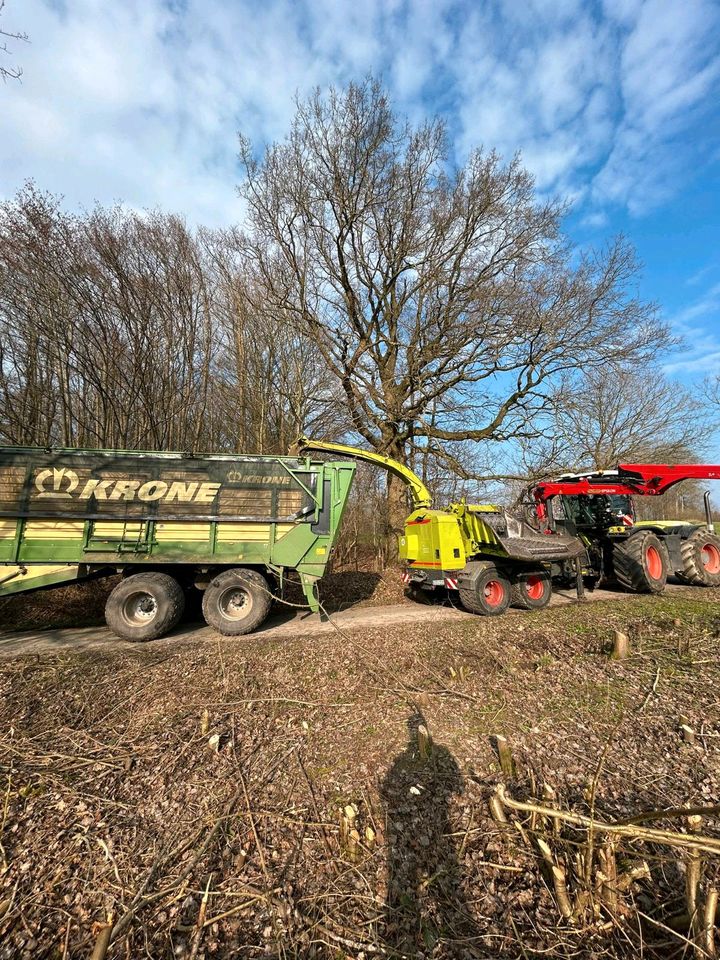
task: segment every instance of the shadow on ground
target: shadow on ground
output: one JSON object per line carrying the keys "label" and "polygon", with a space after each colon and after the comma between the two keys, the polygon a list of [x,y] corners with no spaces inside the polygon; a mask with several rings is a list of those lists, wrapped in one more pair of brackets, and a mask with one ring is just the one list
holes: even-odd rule
{"label": "shadow on ground", "polygon": [[438,944],[442,942],[444,956],[479,957],[471,945],[478,935],[463,888],[459,859],[450,818],[450,804],[452,796],[463,793],[463,779],[457,762],[448,747],[434,743],[429,758],[423,759],[418,744],[418,728],[426,722],[418,710],[407,720],[408,742],[404,750],[395,759],[382,784],[381,793],[386,809],[386,839],[388,850],[388,885],[385,939],[389,948],[405,956],[430,955]]}

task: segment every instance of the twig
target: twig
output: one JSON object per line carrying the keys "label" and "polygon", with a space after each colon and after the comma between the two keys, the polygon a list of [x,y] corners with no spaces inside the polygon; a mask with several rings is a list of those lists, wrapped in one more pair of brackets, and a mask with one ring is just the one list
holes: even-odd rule
{"label": "twig", "polygon": [[208,878],[203,896],[200,905],[196,926],[196,930],[193,939],[191,949],[188,960],[196,960],[199,949],[202,939],[209,897],[210,886],[213,878],[212,872]]}
{"label": "twig", "polygon": [[659,665],[658,665],[654,681],[638,712],[642,712],[645,708],[654,694],[656,694],[657,689],[661,673],[661,669]]}
{"label": "twig", "polygon": [[503,783],[497,785],[496,792],[503,804],[512,809],[528,812],[535,812],[548,817],[553,817],[573,825],[587,828],[591,826],[597,831],[617,834],[639,840],[645,840],[685,849],[695,848],[713,854],[720,854],[720,838],[690,836],[672,831],[667,831],[621,824],[610,824],[591,819],[580,814],[570,813],[556,809],[552,810],[537,804],[517,801],[507,797]]}
{"label": "twig", "polygon": [[106,955],[110,944],[113,927],[113,918],[111,913],[107,918],[106,924],[102,928],[98,934],[90,960],[105,960]]}

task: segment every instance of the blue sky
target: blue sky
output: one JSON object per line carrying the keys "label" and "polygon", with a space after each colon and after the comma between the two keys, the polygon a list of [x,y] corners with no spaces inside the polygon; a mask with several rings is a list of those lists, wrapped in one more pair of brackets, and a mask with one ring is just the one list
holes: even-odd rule
{"label": "blue sky", "polygon": [[237,222],[243,211],[237,196],[236,132],[241,129],[259,144],[282,136],[288,128],[296,92],[303,96],[313,85],[343,84],[370,71],[383,77],[399,109],[414,119],[437,113],[446,119],[458,161],[481,142],[509,156],[520,149],[542,192],[571,200],[567,229],[579,243],[600,245],[619,230],[628,234],[645,264],[640,293],[660,303],[665,317],[686,337],[686,348],[666,360],[669,373],[690,383],[720,369],[720,4],[714,0],[462,0],[263,0],[7,0],[0,26],[29,33],[31,44],[10,43],[13,60],[24,68],[23,82],[0,85],[0,196],[9,197],[31,176],[42,187],[64,195],[68,207],[120,200],[135,208],[158,206],[186,213],[190,220],[217,226]]}

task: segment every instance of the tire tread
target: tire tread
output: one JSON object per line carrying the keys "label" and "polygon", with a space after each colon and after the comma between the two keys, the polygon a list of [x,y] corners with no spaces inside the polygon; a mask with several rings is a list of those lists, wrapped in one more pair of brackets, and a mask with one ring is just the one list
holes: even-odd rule
{"label": "tire tread", "polygon": [[710,543],[720,549],[720,537],[699,528],[681,543],[680,551],[683,565],[682,571],[678,571],[679,578],[685,583],[695,586],[720,586],[720,574],[710,574],[702,566],[700,555],[702,548],[701,544]]}
{"label": "tire tread", "polygon": [[[224,636],[242,636],[254,631],[266,620],[272,605],[272,592],[267,580],[261,573],[249,568],[233,568],[222,572],[212,579],[204,593],[202,604],[203,615],[207,623]],[[245,620],[231,623],[224,621],[215,606],[215,598],[217,593],[228,585],[239,582],[253,595],[253,608]]]}
{"label": "tire tread", "polygon": [[[159,638],[171,631],[179,622],[182,617],[185,606],[185,595],[181,586],[175,578],[168,574],[158,571],[142,571],[125,578],[113,589],[106,602],[105,613],[106,624],[118,636],[130,642],[145,642]],[[142,583],[164,594],[166,608],[161,616],[144,627],[137,629],[133,635],[122,618],[119,607],[119,600],[124,597],[129,584],[136,589]]]}
{"label": "tire tread", "polygon": [[[662,593],[665,587],[669,565],[669,556],[666,545],[653,533],[649,531],[643,531],[624,540],[616,541],[613,545],[612,555],[615,577],[619,584],[633,592],[646,593]],[[645,547],[649,543],[657,549],[663,560],[665,575],[657,582],[652,581],[647,577],[643,560]]]}

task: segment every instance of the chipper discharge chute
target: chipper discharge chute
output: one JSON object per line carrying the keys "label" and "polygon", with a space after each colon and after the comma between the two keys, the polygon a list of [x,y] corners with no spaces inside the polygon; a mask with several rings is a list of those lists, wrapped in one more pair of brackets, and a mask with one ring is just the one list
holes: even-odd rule
{"label": "chipper discharge chute", "polygon": [[432,498],[425,484],[406,466],[390,458],[346,445],[300,438],[299,449],[305,452],[324,451],[368,462],[384,468],[405,482],[411,493],[413,511],[405,522],[404,535],[400,538],[399,553],[406,566],[404,579],[412,589],[430,591],[439,588],[457,592],[463,606],[472,612],[487,615],[503,614],[510,604],[527,609],[538,609],[548,605],[552,589],[550,564],[569,563],[578,565],[586,549],[576,537],[545,536],[497,506],[455,503],[442,510],[431,508]]}
{"label": "chipper discharge chute", "polygon": [[669,574],[673,574],[686,583],[701,586],[720,586],[720,539],[714,531],[708,493],[705,494],[705,523],[674,521],[636,521],[633,496],[660,496],[677,483],[689,479],[720,479],[720,465],[690,465],[622,464],[612,470],[563,475],[554,480],[541,481],[532,488],[536,516],[550,534],[577,535],[586,544],[587,556],[582,575],[593,585],[600,581],[615,582],[632,591],[658,593],[663,592]]}
{"label": "chipper discharge chute", "polygon": [[289,573],[298,574],[311,609],[317,612],[316,582],[324,573],[336,538],[356,467],[348,462],[319,462],[304,458],[167,453],[0,447],[0,597],[13,593],[120,573],[123,578],[109,596],[105,613],[109,627],[128,640],[150,640],[169,632],[181,619],[188,590],[203,590],[203,613],[208,623],[225,635],[241,635],[259,627],[269,614],[273,594],[281,589]]}

